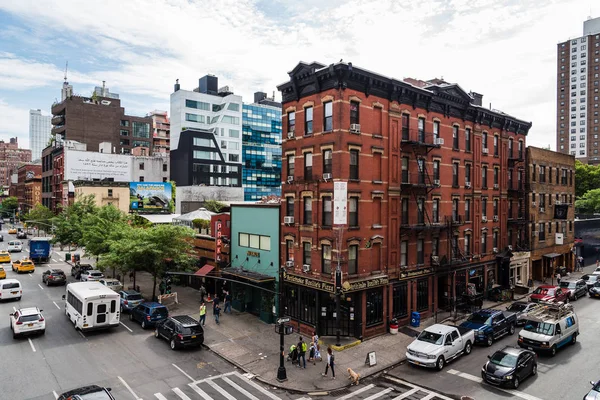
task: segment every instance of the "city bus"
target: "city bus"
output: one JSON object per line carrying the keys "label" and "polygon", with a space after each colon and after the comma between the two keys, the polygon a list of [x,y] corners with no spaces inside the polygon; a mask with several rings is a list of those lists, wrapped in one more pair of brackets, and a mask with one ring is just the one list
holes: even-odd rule
{"label": "city bus", "polygon": [[62,295],[65,302],[65,311],[66,315],[76,328],[83,331],[102,329],[107,329],[119,325],[120,317],[120,301],[119,294],[96,281],[90,281],[86,282],[77,282],[68,284],[66,288],[66,295]]}

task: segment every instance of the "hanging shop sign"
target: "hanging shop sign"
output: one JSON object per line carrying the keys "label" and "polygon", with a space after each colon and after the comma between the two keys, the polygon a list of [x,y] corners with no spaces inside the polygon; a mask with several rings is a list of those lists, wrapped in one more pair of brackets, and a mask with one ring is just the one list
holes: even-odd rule
{"label": "hanging shop sign", "polygon": [[[333,282],[327,282],[318,280],[303,276],[286,273],[283,278],[287,282],[297,284],[303,286],[312,288],[330,293],[335,293],[335,286]],[[343,281],[342,290],[345,293],[358,291],[372,288],[382,286],[389,284],[389,279],[386,275],[382,277],[377,277],[359,281],[351,282],[353,281]]]}
{"label": "hanging shop sign", "polygon": [[342,289],[345,293],[350,292],[358,291],[372,288],[382,286],[389,284],[389,280],[387,276],[372,278],[366,280],[351,282],[353,281],[344,281]]}
{"label": "hanging shop sign", "polygon": [[222,245],[222,224],[219,220],[216,224],[216,237],[215,256],[215,260],[218,262],[222,261],[221,255]]}
{"label": "hanging shop sign", "polygon": [[260,253],[255,251],[247,251],[247,256],[255,257],[260,258]]}

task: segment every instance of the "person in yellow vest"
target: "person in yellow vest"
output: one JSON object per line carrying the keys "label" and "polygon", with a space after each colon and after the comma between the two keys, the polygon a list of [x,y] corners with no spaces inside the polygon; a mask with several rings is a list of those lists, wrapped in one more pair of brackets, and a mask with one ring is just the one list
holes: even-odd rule
{"label": "person in yellow vest", "polygon": [[205,325],[206,313],[206,306],[204,302],[202,302],[200,306],[199,313],[199,320],[203,327]]}

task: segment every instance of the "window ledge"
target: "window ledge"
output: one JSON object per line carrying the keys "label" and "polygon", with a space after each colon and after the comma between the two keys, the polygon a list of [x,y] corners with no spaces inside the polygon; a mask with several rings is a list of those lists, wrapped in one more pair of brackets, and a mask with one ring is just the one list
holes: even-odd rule
{"label": "window ledge", "polygon": [[379,229],[383,228],[383,226],[379,224],[373,224],[372,227],[372,229]]}
{"label": "window ledge", "polygon": [[302,136],[306,137],[310,137],[314,135],[311,133],[304,133],[305,134]]}
{"label": "window ledge", "polygon": [[452,187],[453,188],[457,189],[461,187],[458,185],[453,184]]}
{"label": "window ledge", "polygon": [[374,180],[373,179],[372,184],[383,184],[383,181],[379,180]]}
{"label": "window ledge", "polygon": [[372,137],[375,138],[379,139],[383,139],[383,135],[379,134],[373,134]]}
{"label": "window ledge", "polygon": [[360,179],[349,179],[349,182],[356,183],[360,183]]}
{"label": "window ledge", "polygon": [[332,226],[330,225],[322,225],[320,228],[323,230],[331,230],[332,228]]}
{"label": "window ledge", "polygon": [[358,226],[351,226],[346,229],[350,230],[358,230],[361,228]]}
{"label": "window ledge", "polygon": [[324,131],[323,130],[322,135],[330,134],[333,133],[333,130],[329,130],[328,131]]}
{"label": "window ledge", "polygon": [[460,152],[460,149],[458,148],[452,148],[452,151]]}

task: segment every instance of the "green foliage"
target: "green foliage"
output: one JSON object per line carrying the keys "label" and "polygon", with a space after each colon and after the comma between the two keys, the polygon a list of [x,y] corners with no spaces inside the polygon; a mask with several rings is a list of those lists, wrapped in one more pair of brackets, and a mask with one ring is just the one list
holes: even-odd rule
{"label": "green foliage", "polygon": [[152,222],[136,213],[137,214],[132,214],[131,220],[131,224],[133,227],[140,228],[148,228],[153,226]]}
{"label": "green foliage", "polygon": [[18,201],[17,197],[12,196],[14,197],[8,197],[3,200],[1,206],[2,204],[2,211],[9,212],[12,216],[12,212],[18,209]]}
{"label": "green foliage", "polygon": [[600,166],[596,166],[582,163],[576,159],[575,166],[575,194],[578,199],[583,197],[585,193],[591,190],[595,189],[600,188]]}
{"label": "green foliage", "polygon": [[95,204],[94,195],[80,197],[75,203],[65,208],[58,216],[54,218],[53,222],[55,226],[55,236],[53,242],[63,245],[71,244],[80,245],[84,245],[83,235],[84,229],[86,229],[84,221],[88,216],[97,213],[98,208]]}
{"label": "green foliage", "polygon": [[222,209],[226,207],[226,205],[216,200],[208,200],[203,203],[203,207],[210,211],[217,213],[221,212]]}
{"label": "green foliage", "polygon": [[176,182],[172,180],[170,182],[172,186],[172,198],[169,205],[170,205],[170,212],[173,213],[175,212],[176,204]]}
{"label": "green foliage", "polygon": [[27,222],[29,227],[34,227],[48,231],[52,223],[52,219],[55,217],[53,212],[42,204],[36,204],[27,214],[22,216],[21,219]]}
{"label": "green foliage", "polygon": [[581,198],[576,200],[575,205],[576,211],[588,214],[596,213],[600,212],[600,189],[593,189],[586,192]]}
{"label": "green foliage", "polygon": [[113,205],[104,205],[95,213],[88,214],[83,217],[82,221],[85,228],[82,232],[83,243],[86,248],[86,253],[99,257],[106,253],[110,250],[109,239],[119,239],[123,231],[123,227],[127,225],[127,216]]}
{"label": "green foliage", "polygon": [[211,228],[210,227],[211,222],[208,220],[197,218],[192,221],[193,226],[200,231],[203,229],[207,230]]}

